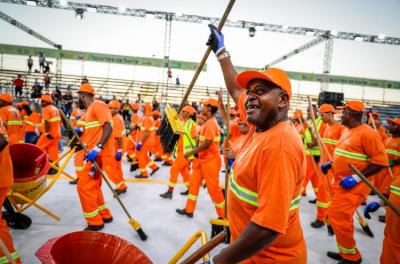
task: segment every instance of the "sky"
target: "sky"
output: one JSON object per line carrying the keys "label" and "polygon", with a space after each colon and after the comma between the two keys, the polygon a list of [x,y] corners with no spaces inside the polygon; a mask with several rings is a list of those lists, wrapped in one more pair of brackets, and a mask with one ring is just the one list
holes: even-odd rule
{"label": "sky", "polygon": [[[164,21],[147,18],[138,18],[87,13],[82,21],[74,19],[74,13],[70,11],[16,5],[0,3],[0,9],[55,42],[62,44],[65,49],[149,57],[163,58]],[[237,0],[230,16],[230,20],[241,20],[317,28],[371,34],[383,34],[387,36],[400,37],[400,0],[375,1],[371,0],[339,0],[331,1],[311,0],[303,1]],[[400,46],[393,46],[341,40],[335,40],[334,45],[331,74],[391,80],[400,80]],[[226,28],[222,31],[225,36],[225,44],[231,55],[235,65],[255,67],[259,68],[288,52],[309,41],[312,37],[266,32],[257,32],[254,38],[249,37],[246,29]],[[138,8],[217,17],[221,17],[228,1],[224,0],[149,0],[143,1],[133,0],[129,1],[123,0],[108,1],[96,0],[78,1],[79,2]],[[173,22],[170,59],[199,62],[204,52],[209,32],[207,25],[199,24]],[[286,70],[321,73],[323,64],[324,43],[276,65]],[[3,21],[0,21],[1,43],[43,47],[47,45]],[[208,73],[200,77],[199,84],[223,86],[223,79],[216,58],[211,56],[208,61]],[[122,71],[116,66],[111,69],[111,74],[124,73],[140,79],[140,75],[145,73],[137,69]],[[183,83],[190,81],[191,73],[175,73],[182,75]],[[110,74],[107,69],[103,64],[102,74]],[[150,74],[159,75],[159,71],[153,70]],[[85,71],[89,71],[90,65],[85,65]]]}

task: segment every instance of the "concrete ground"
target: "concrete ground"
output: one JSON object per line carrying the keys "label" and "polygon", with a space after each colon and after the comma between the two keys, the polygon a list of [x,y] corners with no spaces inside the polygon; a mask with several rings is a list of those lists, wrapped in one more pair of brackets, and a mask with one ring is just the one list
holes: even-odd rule
{"label": "concrete ground", "polygon": [[[209,236],[210,230],[210,225],[208,221],[216,216],[212,203],[205,189],[201,190],[196,211],[193,220],[177,215],[175,209],[184,207],[186,198],[178,193],[186,189],[182,184],[177,186],[172,200],[165,200],[159,197],[159,194],[165,192],[167,188],[166,184],[169,176],[169,167],[161,167],[159,171],[148,180],[139,181],[134,178],[134,174],[129,172],[129,163],[124,160],[123,167],[129,191],[121,196],[122,200],[133,217],[141,223],[144,230],[150,238],[144,242],[140,240],[136,233],[127,222],[128,220],[116,200],[104,183],[103,188],[107,205],[111,210],[115,222],[106,225],[102,232],[116,235],[129,241],[141,249],[155,263],[166,263],[177,251],[192,234],[199,230],[204,230]],[[11,230],[16,249],[22,257],[23,263],[29,264],[40,263],[34,254],[48,239],[81,230],[86,227],[75,185],[70,185],[65,177],[56,182],[54,187],[39,200],[39,204],[51,210],[61,218],[59,223],[35,208],[30,208],[26,212],[33,220],[32,226],[26,230]],[[327,235],[326,228],[316,229],[311,228],[310,223],[315,219],[315,206],[307,201],[313,197],[309,189],[309,197],[303,197],[300,208],[301,221],[308,250],[308,263],[332,264],[337,262],[326,257],[326,251],[336,251],[336,245],[335,238]],[[355,222],[355,236],[365,264],[374,264],[379,263],[383,236],[384,224],[377,221],[378,215],[384,213],[381,208],[368,222],[376,237],[370,238],[364,233],[357,222]],[[74,176],[74,169],[72,161],[67,165],[66,171]],[[219,250],[224,246],[220,246],[214,252]]]}

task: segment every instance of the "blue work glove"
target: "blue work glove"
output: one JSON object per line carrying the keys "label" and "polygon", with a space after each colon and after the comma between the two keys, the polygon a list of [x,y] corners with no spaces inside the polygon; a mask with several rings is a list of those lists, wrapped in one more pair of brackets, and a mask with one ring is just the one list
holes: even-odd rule
{"label": "blue work glove", "polygon": [[97,146],[95,147],[91,150],[89,152],[86,156],[86,161],[94,162],[99,154],[101,150],[102,149]]}
{"label": "blue work glove", "polygon": [[216,27],[213,25],[211,24],[207,25],[209,26],[211,33],[207,42],[206,45],[210,46],[214,53],[217,55],[225,48],[224,45],[224,37],[222,33],[218,31]]}
{"label": "blue work glove", "polygon": [[232,168],[234,161],[234,159],[228,159],[228,172],[230,172]]}
{"label": "blue work glove", "polygon": [[74,129],[76,133],[80,134],[79,135],[83,133],[84,130],[83,127],[75,127]]}
{"label": "blue work glove", "polygon": [[82,116],[75,116],[76,120],[79,120],[81,117]]}
{"label": "blue work glove", "polygon": [[127,138],[130,134],[130,131],[131,130],[127,129],[125,131],[125,135]]}
{"label": "blue work glove", "polygon": [[352,188],[360,182],[362,180],[355,174],[353,175],[351,175],[344,178],[340,181],[340,186],[345,189],[350,189]]}
{"label": "blue work glove", "polygon": [[330,162],[325,162],[321,164],[320,168],[323,174],[327,174],[329,169],[333,168],[332,167],[332,161],[328,161]]}
{"label": "blue work glove", "polygon": [[142,147],[142,142],[141,144],[140,142],[136,144],[136,150],[139,151],[140,151]]}
{"label": "blue work glove", "polygon": [[118,161],[120,161],[122,157],[122,149],[118,149],[118,151],[116,153],[115,159]]}
{"label": "blue work glove", "polygon": [[370,213],[377,211],[380,207],[382,205],[378,202],[372,202],[368,204],[367,204],[364,209],[364,216],[368,219],[370,219],[371,218]]}

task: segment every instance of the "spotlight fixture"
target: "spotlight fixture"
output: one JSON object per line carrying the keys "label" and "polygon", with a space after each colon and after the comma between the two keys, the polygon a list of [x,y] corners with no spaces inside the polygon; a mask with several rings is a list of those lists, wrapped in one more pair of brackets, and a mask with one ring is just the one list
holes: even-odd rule
{"label": "spotlight fixture", "polygon": [[75,18],[79,19],[77,20],[82,20],[84,17],[84,9],[80,8],[76,8],[78,9],[75,9]]}
{"label": "spotlight fixture", "polygon": [[253,27],[249,27],[249,37],[254,37],[256,32],[256,28],[252,26]]}

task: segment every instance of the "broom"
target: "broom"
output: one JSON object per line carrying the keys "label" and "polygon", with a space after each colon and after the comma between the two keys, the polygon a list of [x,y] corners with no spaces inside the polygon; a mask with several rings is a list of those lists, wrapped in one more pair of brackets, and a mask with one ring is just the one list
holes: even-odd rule
{"label": "broom", "polygon": [[[135,229],[139,236],[141,240],[145,241],[147,238],[147,236],[142,229],[140,224],[136,219],[132,218],[130,214],[121,200],[112,187],[110,183],[106,177],[103,171],[100,167],[96,161],[94,161],[93,164],[98,172],[99,172],[116,199],[129,219],[128,223]],[[88,154],[88,149],[72,126],[62,110],[58,109],[62,118],[70,129],[86,154]]]}
{"label": "broom", "polygon": [[[229,177],[230,169],[229,171],[226,167],[225,174],[225,188],[224,197],[225,201],[224,208],[224,212],[225,218],[223,219],[212,219],[210,220],[211,228],[211,238],[212,238],[217,235],[223,231],[225,231],[227,235],[225,242],[228,243],[230,242],[230,232],[228,219],[227,214],[227,197],[228,189]],[[229,148],[229,142],[230,138],[229,136],[230,122],[229,117],[230,101],[229,94],[227,94],[227,110],[226,112],[228,113],[227,117],[226,126],[227,130],[226,137],[226,148]],[[225,159],[225,164],[229,165],[229,160],[226,156]]]}
{"label": "broom", "polygon": [[[160,140],[164,151],[164,153],[172,153],[173,150],[179,138],[179,135],[175,133],[170,123],[176,123],[177,120],[168,120],[165,115],[163,119],[160,127],[158,132],[160,136]],[[188,99],[190,93],[194,86],[196,81],[200,74],[206,62],[211,51],[211,47],[209,45],[200,62],[193,77],[177,110],[177,113],[181,113],[180,112],[186,103]],[[217,30],[221,31],[236,0],[230,0],[220,21]]]}
{"label": "broom", "polygon": [[[368,236],[373,237],[374,237],[374,235],[369,226],[367,222],[360,213],[356,210],[357,218],[358,221],[363,230]],[[329,156],[329,160],[333,160],[333,159],[329,153],[325,144],[321,139],[319,134],[320,133],[316,132],[317,140],[321,151],[321,147],[323,147],[326,152]],[[311,103],[311,99],[309,95],[308,97],[308,101],[310,109],[312,120],[314,127],[315,131],[317,127],[315,119],[314,111]],[[332,201],[332,194],[330,188],[329,182],[328,175],[326,175],[326,178],[328,182],[328,190],[330,194]],[[322,160],[326,160],[322,157],[321,156]],[[330,233],[329,229],[327,233]]]}

